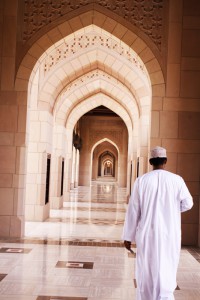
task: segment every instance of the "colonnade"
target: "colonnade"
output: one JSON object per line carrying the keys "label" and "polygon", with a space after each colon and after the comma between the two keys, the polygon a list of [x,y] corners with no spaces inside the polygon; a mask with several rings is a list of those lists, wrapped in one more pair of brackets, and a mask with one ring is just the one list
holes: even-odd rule
{"label": "colonnade", "polygon": [[71,172],[70,189],[71,190],[78,187],[79,177],[79,166],[80,154],[79,149],[75,149],[77,148],[73,145],[72,150],[72,159]]}

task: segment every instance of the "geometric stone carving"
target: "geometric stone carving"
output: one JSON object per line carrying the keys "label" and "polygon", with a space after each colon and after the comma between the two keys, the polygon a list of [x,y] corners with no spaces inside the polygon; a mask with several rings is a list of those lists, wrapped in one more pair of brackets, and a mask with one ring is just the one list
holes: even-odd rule
{"label": "geometric stone carving", "polygon": [[94,143],[102,139],[107,138],[111,140],[115,143],[116,143],[118,147],[120,146],[122,142],[123,132],[118,129],[119,130],[91,130],[89,137],[89,145],[92,146],[94,145]]}
{"label": "geometric stone carving", "polygon": [[60,46],[53,49],[50,53],[45,55],[45,59],[43,61],[43,67],[44,77],[49,71],[53,67],[61,61],[67,59],[70,55],[74,54],[78,51],[81,51],[93,47],[95,50],[98,46],[98,49],[108,49],[113,51],[130,61],[132,65],[144,73],[145,71],[144,65],[139,59],[137,55],[133,50],[122,43],[117,42],[116,40],[103,34],[92,30],[86,34],[80,34],[70,39],[66,39]]}
{"label": "geometric stone carving", "polygon": [[163,17],[164,5],[168,1],[160,0],[87,0],[42,0],[38,1],[32,0],[24,0],[24,27],[22,39],[24,43],[43,27],[51,23],[60,17],[74,10],[76,10],[86,5],[94,3],[107,9],[110,10],[128,21],[139,28],[150,37],[159,50],[161,47],[162,36],[164,32],[163,25],[164,22]]}
{"label": "geometric stone carving", "polygon": [[[72,82],[67,85],[62,91],[62,96],[65,96],[66,94],[67,93],[74,89],[75,87],[79,87],[80,85],[85,84],[85,85],[92,79],[97,79],[102,78],[111,79],[110,75],[109,75],[98,69],[93,71],[92,71],[86,74],[86,75],[76,79]],[[116,79],[117,84],[119,85],[119,84]],[[113,77],[112,80],[114,80]]]}

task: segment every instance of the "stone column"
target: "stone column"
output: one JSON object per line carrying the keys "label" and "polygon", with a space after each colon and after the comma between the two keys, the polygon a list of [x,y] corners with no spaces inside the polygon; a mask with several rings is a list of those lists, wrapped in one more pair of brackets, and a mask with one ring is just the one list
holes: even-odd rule
{"label": "stone column", "polygon": [[102,159],[101,162],[101,177],[104,177],[104,165]]}
{"label": "stone column", "polygon": [[[40,111],[36,111],[32,109],[30,112],[30,132],[28,140],[27,138],[28,148],[27,171],[27,187],[25,208],[25,212],[26,220],[35,221],[42,221],[46,219],[49,215],[50,208],[50,195],[51,193],[49,185],[49,201],[46,203],[45,196],[46,186],[47,164],[48,155],[50,155],[50,178],[55,175],[59,171],[55,171],[56,165],[55,157],[52,153],[53,120],[51,114],[48,112]],[[57,180],[52,179],[52,183],[56,184]]]}
{"label": "stone column", "polygon": [[69,130],[65,130],[65,135],[64,135],[67,142],[66,141],[65,154],[65,161],[64,178],[64,186],[63,201],[67,201],[69,200],[70,186],[71,180],[72,162],[72,131],[70,128]]}
{"label": "stone column", "polygon": [[2,0],[0,4],[0,33],[1,37],[0,50],[0,63],[1,67],[0,76],[0,139],[0,159],[1,163],[0,174],[0,204],[1,208],[0,213],[0,237],[21,237],[24,233],[24,209],[25,193],[26,171],[26,131],[27,95],[23,88],[21,88],[19,93],[14,89],[15,71],[16,63],[15,59],[16,55],[17,18],[18,6],[18,1],[10,1]]}
{"label": "stone column", "polygon": [[77,188],[78,186],[79,172],[79,158],[80,156],[79,151],[80,150],[76,149],[76,161],[75,174],[75,178],[74,187]]}
{"label": "stone column", "polygon": [[80,155],[80,163],[79,180],[79,184],[85,186],[90,186],[91,180],[91,153],[89,153],[89,151],[82,149]]}
{"label": "stone column", "polygon": [[62,170],[62,160],[63,160],[62,156],[57,157],[57,156],[54,155],[52,158],[52,162],[51,181],[51,189],[50,200],[50,207],[53,209],[58,209],[62,207],[63,205],[63,198],[61,195],[61,188]]}
{"label": "stone column", "polygon": [[94,150],[93,154],[92,167],[92,180],[96,180],[98,175],[98,158]]}
{"label": "stone column", "polygon": [[71,174],[70,189],[73,189],[74,187],[75,180],[76,166],[76,149],[73,145],[72,155],[72,159]]}

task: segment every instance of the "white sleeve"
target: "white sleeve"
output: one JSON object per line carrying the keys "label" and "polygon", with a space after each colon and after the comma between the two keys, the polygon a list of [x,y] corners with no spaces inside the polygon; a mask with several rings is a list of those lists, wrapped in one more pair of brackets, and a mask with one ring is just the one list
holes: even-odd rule
{"label": "white sleeve", "polygon": [[138,179],[137,179],[134,184],[133,188],[129,202],[127,211],[123,230],[122,239],[128,241],[135,242],[136,228],[137,230],[138,223],[140,216],[140,206],[138,188]]}
{"label": "white sleeve", "polygon": [[182,183],[179,195],[180,204],[180,208],[181,212],[184,212],[192,208],[193,204],[193,200],[191,195],[183,179],[181,177]]}

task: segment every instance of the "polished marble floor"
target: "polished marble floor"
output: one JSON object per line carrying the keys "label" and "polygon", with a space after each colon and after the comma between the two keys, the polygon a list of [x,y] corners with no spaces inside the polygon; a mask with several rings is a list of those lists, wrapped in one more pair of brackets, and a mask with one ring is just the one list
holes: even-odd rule
{"label": "polished marble floor", "polygon": [[[49,219],[42,223],[26,222],[26,235],[24,239],[6,240],[0,240],[0,300],[101,300],[119,299],[124,300],[135,300],[136,288],[134,277],[134,269],[135,257],[124,249],[121,240],[121,236],[126,207],[126,190],[118,187],[113,183],[93,183],[91,188],[81,187],[71,192],[69,201],[64,203],[64,207],[59,210],[52,210]],[[192,248],[182,248],[177,279],[178,288],[175,292],[175,300],[200,300],[200,250]]]}

